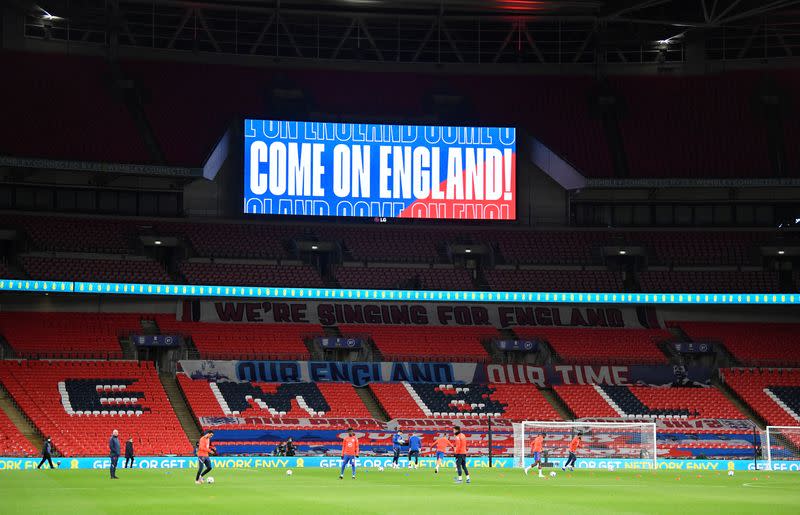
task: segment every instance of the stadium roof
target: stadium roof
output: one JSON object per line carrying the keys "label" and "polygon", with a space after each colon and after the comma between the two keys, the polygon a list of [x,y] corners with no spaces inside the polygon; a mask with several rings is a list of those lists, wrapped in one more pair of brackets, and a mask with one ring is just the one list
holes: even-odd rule
{"label": "stadium roof", "polygon": [[699,43],[709,59],[783,58],[800,55],[800,0],[562,0],[212,0],[204,3],[179,0],[11,0],[18,11],[26,15],[26,36],[86,43],[107,43],[116,32],[120,45],[229,54],[265,55],[290,59],[487,64],[498,63],[566,64],[573,63],[660,63],[683,60],[686,40]]}

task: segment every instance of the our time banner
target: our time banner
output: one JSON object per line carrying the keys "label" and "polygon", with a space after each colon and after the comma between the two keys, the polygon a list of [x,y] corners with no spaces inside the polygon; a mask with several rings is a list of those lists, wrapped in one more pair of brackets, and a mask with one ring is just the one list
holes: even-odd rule
{"label": "our time banner", "polygon": [[512,220],[516,218],[516,132],[514,128],[394,125],[282,121],[246,119],[244,123],[244,212],[258,214],[454,219]]}

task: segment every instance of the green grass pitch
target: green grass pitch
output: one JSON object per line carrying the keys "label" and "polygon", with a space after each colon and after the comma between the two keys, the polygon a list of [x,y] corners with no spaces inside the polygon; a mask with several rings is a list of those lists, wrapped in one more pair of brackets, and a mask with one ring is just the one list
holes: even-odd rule
{"label": "green grass pitch", "polygon": [[593,471],[557,472],[557,478],[538,479],[534,473],[527,477],[518,469],[474,469],[471,484],[455,484],[451,468],[435,476],[431,469],[405,470],[359,470],[357,480],[352,480],[347,473],[341,482],[335,469],[298,468],[290,478],[283,469],[218,469],[213,471],[214,485],[195,485],[192,470],[119,470],[120,481],[110,481],[106,470],[56,470],[0,472],[0,513],[67,513],[73,515],[88,513],[150,514],[161,513],[222,514],[275,513],[279,514],[388,513],[476,514],[541,513],[565,514],[592,513],[718,513],[722,514],[747,513],[800,513],[800,475],[796,472],[738,472],[731,478],[725,472],[613,471]]}

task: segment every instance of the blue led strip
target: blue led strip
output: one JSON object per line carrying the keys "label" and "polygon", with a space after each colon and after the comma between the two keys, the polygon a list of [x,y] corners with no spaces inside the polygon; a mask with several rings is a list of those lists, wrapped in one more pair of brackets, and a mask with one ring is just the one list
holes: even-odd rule
{"label": "blue led strip", "polygon": [[29,280],[7,279],[0,279],[0,291],[46,292],[44,293],[55,292],[61,292],[65,293],[73,291],[73,282],[65,281],[47,281]]}
{"label": "blue led strip", "polygon": [[434,302],[518,303],[620,304],[642,304],[665,305],[673,304],[716,305],[800,305],[800,294],[726,293],[585,293],[563,292],[508,292],[348,289],[257,286],[221,286],[80,282],[61,282],[0,279],[0,291],[47,292],[70,292],[84,294],[108,294],[158,296],[256,298],[393,301]]}

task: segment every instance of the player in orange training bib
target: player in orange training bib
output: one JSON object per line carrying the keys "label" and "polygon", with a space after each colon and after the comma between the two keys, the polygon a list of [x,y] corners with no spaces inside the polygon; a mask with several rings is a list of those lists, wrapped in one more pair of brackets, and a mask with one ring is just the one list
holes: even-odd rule
{"label": "player in orange training bib", "polygon": [[470,476],[466,464],[467,441],[466,436],[462,433],[460,428],[457,425],[454,429],[454,442],[453,444],[457,471],[458,475],[456,480],[457,484],[462,482],[462,469],[466,479],[466,483],[470,483]]}
{"label": "player in orange training bib", "polygon": [[435,441],[433,446],[435,450],[436,464],[435,469],[435,473],[439,474],[438,473],[448,447],[453,447],[453,444],[446,438],[442,436]]}
{"label": "player in orange training bib", "polygon": [[569,468],[570,470],[574,470],[574,466],[577,458],[576,455],[577,449],[582,446],[582,433],[578,432],[576,436],[572,439],[568,447],[568,451],[569,453],[568,458],[565,464],[562,468],[562,470]]}
{"label": "player in orange training bib", "polygon": [[356,460],[359,454],[359,443],[353,429],[349,427],[348,434],[343,440],[342,449],[342,462],[339,479],[343,479],[344,471],[348,464],[350,464],[352,471],[352,478],[355,479],[356,475]]}
{"label": "player in orange training bib", "polygon": [[543,442],[546,435],[544,432],[540,432],[533,440],[531,444],[531,453],[533,457],[534,462],[532,465],[525,467],[524,471],[527,476],[530,469],[535,465],[538,469],[538,477],[544,477],[542,471],[541,454],[543,450]]}

